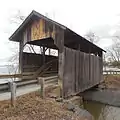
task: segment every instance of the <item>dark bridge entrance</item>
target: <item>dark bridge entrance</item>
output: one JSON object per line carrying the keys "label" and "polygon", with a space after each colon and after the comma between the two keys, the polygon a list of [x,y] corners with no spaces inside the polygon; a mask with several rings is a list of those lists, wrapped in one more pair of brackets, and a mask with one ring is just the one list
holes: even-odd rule
{"label": "dark bridge entrance", "polygon": [[[51,72],[55,70],[57,75],[58,73],[59,79],[62,83],[62,93],[63,97],[68,97],[72,95],[79,94],[77,93],[82,92],[96,85],[101,81],[102,81],[102,66],[103,68],[102,59],[102,53],[104,50],[93,44],[71,30],[64,26],[40,14],[35,11],[32,11],[32,12],[26,19],[23,23],[15,32],[10,38],[10,40],[19,42],[20,44],[19,64],[21,73],[26,71],[25,66],[29,67],[28,68],[27,71],[34,71],[35,73],[34,77],[36,78],[40,75],[41,71],[47,70]],[[31,54],[25,53],[24,54],[23,49],[26,44],[31,44],[40,46],[42,48],[42,52],[39,54]],[[58,50],[58,52],[57,56],[51,56],[49,53],[47,56],[46,51],[48,49],[54,49]],[[36,66],[34,65],[38,66],[34,69],[33,70],[32,66]]]}
{"label": "dark bridge entrance", "polygon": [[[31,72],[29,71],[33,72],[37,71],[40,72],[39,69],[40,68],[44,66],[46,66],[42,69],[45,71],[44,69],[46,69],[46,72],[58,74],[58,49],[54,44],[54,40],[51,38],[45,38],[47,39],[38,40],[27,42],[27,44],[38,46],[39,46],[40,50],[39,48],[39,54],[33,53],[27,53],[23,52],[22,62],[22,66],[23,66],[21,70],[23,72]],[[54,55],[53,53],[54,51]],[[38,77],[37,75],[36,77]],[[47,64],[49,65],[46,65]]]}

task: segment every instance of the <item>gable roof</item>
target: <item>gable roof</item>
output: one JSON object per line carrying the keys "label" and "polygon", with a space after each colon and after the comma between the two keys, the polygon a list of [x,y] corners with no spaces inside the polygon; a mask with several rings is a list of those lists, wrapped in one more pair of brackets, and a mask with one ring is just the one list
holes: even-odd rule
{"label": "gable roof", "polygon": [[29,15],[18,28],[9,38],[9,40],[13,41],[17,41],[13,39],[15,39],[15,38],[19,33],[21,31],[25,28],[23,27],[30,22],[34,16],[39,17],[37,18],[41,18],[56,25],[63,29],[68,31],[74,34],[79,37],[81,37],[84,41],[85,39],[87,43],[94,46],[95,47],[101,50],[102,51],[106,52],[106,51],[94,44],[89,41],[83,37],[73,31],[65,26],[51,19],[50,19],[47,17],[39,13],[34,10],[29,14]]}
{"label": "gable roof", "polygon": [[67,28],[65,26],[52,20],[45,16],[33,10],[29,15],[18,28],[10,37],[9,40],[13,40],[13,39],[23,28],[31,19],[33,16],[36,16],[50,22],[57,25],[63,29],[65,30]]}

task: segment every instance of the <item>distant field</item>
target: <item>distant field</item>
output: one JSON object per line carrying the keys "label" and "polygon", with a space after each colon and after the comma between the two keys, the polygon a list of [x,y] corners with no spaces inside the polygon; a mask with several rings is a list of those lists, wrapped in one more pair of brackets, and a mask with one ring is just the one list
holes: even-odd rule
{"label": "distant field", "polygon": [[120,89],[120,74],[116,75],[104,75],[104,83],[107,88],[109,88]]}
{"label": "distant field", "polygon": [[[11,66],[3,65],[5,66],[0,66],[0,74],[11,74],[16,72],[14,70],[9,67]],[[6,82],[11,81],[11,79],[0,79],[0,84],[4,83],[8,83]]]}

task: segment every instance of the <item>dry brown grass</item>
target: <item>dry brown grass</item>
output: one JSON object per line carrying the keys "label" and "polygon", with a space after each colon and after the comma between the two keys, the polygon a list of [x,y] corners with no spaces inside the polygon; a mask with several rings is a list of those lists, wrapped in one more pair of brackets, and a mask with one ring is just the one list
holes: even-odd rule
{"label": "dry brown grass", "polygon": [[80,120],[80,118],[74,115],[72,112],[68,111],[64,108],[63,108],[62,104],[55,102],[56,101],[49,98],[45,99],[44,100],[40,98],[39,93],[40,92],[32,92],[34,93],[27,94],[17,98],[16,108],[12,107],[11,107],[9,99],[8,101],[4,101],[0,102],[0,120]]}
{"label": "dry brown grass", "polygon": [[109,88],[120,89],[120,75],[106,75],[104,76],[105,84],[106,88]]}

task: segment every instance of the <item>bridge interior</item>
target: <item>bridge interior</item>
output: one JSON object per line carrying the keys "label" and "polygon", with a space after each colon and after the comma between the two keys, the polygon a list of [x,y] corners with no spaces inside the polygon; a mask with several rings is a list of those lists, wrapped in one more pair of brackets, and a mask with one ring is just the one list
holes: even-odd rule
{"label": "bridge interior", "polygon": [[[57,75],[58,73],[58,49],[54,43],[54,40],[51,38],[46,38],[44,39],[33,41],[28,42],[27,45],[34,45],[34,47],[32,48],[34,52],[31,53],[23,52],[22,67],[22,72],[38,72],[38,74],[37,78],[40,74],[40,76],[44,76]],[[39,46],[40,50],[39,48],[39,53],[37,52],[36,54],[35,49],[36,45],[37,47]],[[40,69],[41,68],[43,69]]]}

